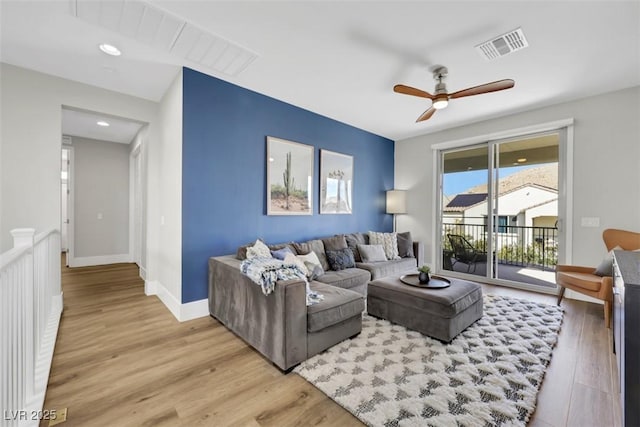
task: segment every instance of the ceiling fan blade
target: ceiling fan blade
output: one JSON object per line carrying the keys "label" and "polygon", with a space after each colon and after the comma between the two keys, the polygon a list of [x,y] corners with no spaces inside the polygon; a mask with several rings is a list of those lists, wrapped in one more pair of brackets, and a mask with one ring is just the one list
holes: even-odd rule
{"label": "ceiling fan blade", "polygon": [[432,99],[434,98],[434,95],[422,90],[408,86],[399,84],[394,86],[394,91],[398,93]]}
{"label": "ceiling fan blade", "polygon": [[469,88],[462,90],[449,94],[449,99],[452,99],[481,94],[493,92],[512,88],[515,84],[515,81],[510,79],[505,79]]}
{"label": "ceiling fan blade", "polygon": [[423,113],[416,121],[416,123],[419,122],[428,120],[436,111],[436,109],[432,107],[431,107]]}

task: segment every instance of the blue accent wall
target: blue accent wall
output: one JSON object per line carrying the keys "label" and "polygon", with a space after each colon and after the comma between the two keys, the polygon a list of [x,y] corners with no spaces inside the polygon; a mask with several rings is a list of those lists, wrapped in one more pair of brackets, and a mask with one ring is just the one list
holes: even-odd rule
{"label": "blue accent wall", "polygon": [[[393,141],[184,67],[183,74],[182,232],[182,303],[208,298],[208,257],[235,253],[238,246],[254,241],[258,236],[269,244],[329,236],[337,233],[363,231],[392,231],[392,217],[385,214],[385,191],[393,188],[394,164],[394,145]],[[314,175],[313,216],[266,216],[266,139],[268,135],[314,146]],[[319,166],[320,148],[354,156],[353,215],[319,215]]]}

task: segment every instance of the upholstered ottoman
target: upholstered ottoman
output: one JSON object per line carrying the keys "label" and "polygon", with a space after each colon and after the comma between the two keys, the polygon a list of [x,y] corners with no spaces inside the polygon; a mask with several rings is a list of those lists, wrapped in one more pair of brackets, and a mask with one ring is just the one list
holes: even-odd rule
{"label": "upholstered ottoman", "polygon": [[450,278],[450,287],[439,289],[423,288],[407,285],[395,277],[387,277],[372,281],[368,284],[367,299],[367,311],[370,315],[387,320],[445,342],[450,342],[462,331],[482,317],[483,311],[482,289],[478,283]]}

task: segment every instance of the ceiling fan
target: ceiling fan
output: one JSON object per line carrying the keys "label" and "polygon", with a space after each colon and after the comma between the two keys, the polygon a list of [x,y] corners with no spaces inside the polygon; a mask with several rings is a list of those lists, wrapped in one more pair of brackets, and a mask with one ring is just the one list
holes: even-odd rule
{"label": "ceiling fan", "polygon": [[435,94],[430,93],[416,88],[400,84],[394,86],[394,91],[398,93],[426,98],[430,99],[432,103],[431,107],[424,112],[415,122],[427,121],[438,109],[442,109],[446,107],[450,99],[458,98],[509,89],[515,86],[515,81],[511,79],[507,79],[496,81],[465,89],[451,93],[447,93],[446,86],[444,82],[445,77],[449,74],[446,67],[441,66],[433,69],[433,76],[437,83],[435,87]]}

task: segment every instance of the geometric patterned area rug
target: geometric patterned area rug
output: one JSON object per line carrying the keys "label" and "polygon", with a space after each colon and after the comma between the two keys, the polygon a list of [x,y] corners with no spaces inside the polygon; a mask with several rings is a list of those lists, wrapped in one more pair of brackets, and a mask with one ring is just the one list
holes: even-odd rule
{"label": "geometric patterned area rug", "polygon": [[535,408],[537,395],[558,336],[563,317],[562,308],[504,296],[484,295],[484,316],[460,334],[449,345],[387,321],[364,314],[362,332],[356,337],[338,344],[302,363],[294,371],[307,380],[367,425],[376,426],[525,426]]}

